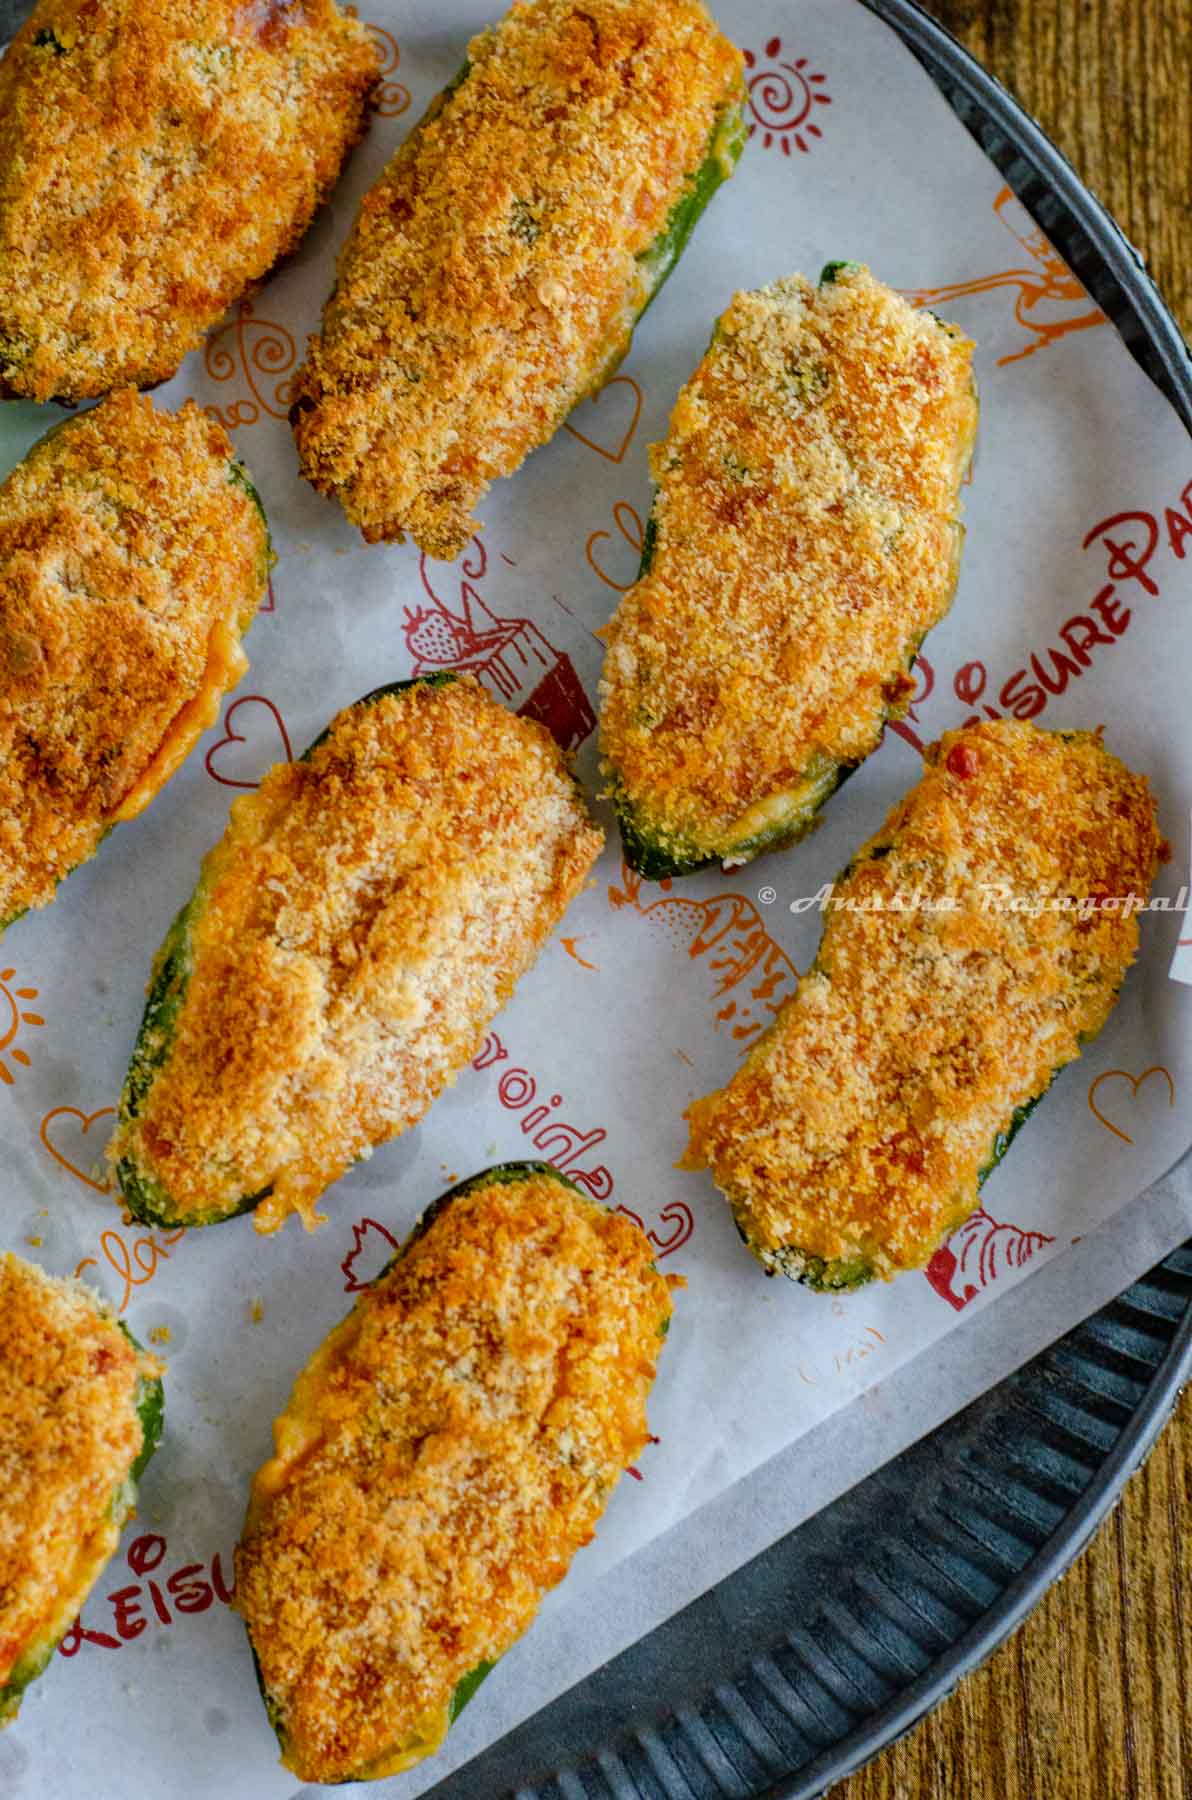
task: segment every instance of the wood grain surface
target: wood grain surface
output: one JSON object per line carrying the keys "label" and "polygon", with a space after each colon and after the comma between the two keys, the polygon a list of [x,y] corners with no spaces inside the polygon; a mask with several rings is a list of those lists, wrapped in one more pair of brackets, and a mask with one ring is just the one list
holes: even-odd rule
{"label": "wood grain surface", "polygon": [[[832,1800],[1192,1800],[1192,1388],[1153,1453],[1089,1548],[1011,1641],[908,1738],[832,1793]],[[927,0],[927,7],[1033,112],[1141,251],[1187,337],[1192,338],[1192,0]]]}

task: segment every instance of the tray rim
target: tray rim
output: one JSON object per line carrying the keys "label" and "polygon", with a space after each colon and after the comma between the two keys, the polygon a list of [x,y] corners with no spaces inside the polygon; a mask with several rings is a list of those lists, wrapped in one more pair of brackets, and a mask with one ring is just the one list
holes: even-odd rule
{"label": "tray rim", "polygon": [[[829,1787],[855,1773],[914,1728],[1007,1640],[1084,1550],[1169,1421],[1181,1391],[1192,1378],[1192,1308],[1190,1304],[1161,1363],[1097,1473],[1048,1540],[982,1616],[905,1689],[802,1769],[760,1791],[755,1800],[817,1800]],[[909,48],[925,52],[930,76],[939,66],[1011,142],[1079,222],[1114,280],[1134,305],[1145,337],[1161,362],[1171,388],[1166,396],[1192,433],[1192,354],[1142,255],[1050,137],[1001,82],[915,0],[859,0],[895,31]],[[1190,1151],[1174,1167],[1192,1158]]]}
{"label": "tray rim", "polygon": [[1182,1390],[1192,1379],[1192,1304],[1188,1305],[1169,1348],[1129,1420],[1092,1480],[1044,1545],[982,1615],[910,1685],[804,1768],[758,1791],[753,1800],[820,1800],[834,1784],[856,1773],[915,1728],[971,1674],[987,1661],[1033,1612],[1050,1588],[1070,1569],[1121,1497],[1126,1483],[1146,1459],[1170,1419]]}
{"label": "tray rim", "polygon": [[[1192,1305],[1189,1301],[1139,1399],[1091,1478],[1048,1537],[980,1615],[907,1684],[803,1766],[749,1790],[752,1800],[817,1800],[910,1732],[1022,1624],[1046,1593],[1082,1553],[1167,1424],[1181,1389],[1192,1379]],[[1054,143],[1007,89],[914,0],[859,0],[863,6],[890,27],[923,64],[951,108],[967,126],[947,89],[960,90],[983,124],[995,128],[1082,232],[1101,271],[1131,307],[1143,343],[1162,369],[1157,384],[1192,434],[1192,356],[1140,253]],[[517,1800],[590,1792],[576,1762],[568,1761],[542,1786],[518,1791]],[[1085,1323],[1103,1318],[1170,1263],[1169,1255],[1093,1313]],[[655,1766],[648,1790],[631,1777],[632,1793],[694,1794],[686,1779],[677,1787]],[[582,1769],[596,1777],[595,1750],[583,1753]],[[747,1668],[725,1668],[723,1680],[735,1686]],[[1026,1370],[1055,1353],[1054,1344],[1027,1361]],[[610,1752],[622,1748],[622,1732],[605,1740]],[[600,1770],[619,1796],[631,1790]],[[1016,1378],[1012,1376],[985,1394],[988,1401]],[[1192,1149],[1172,1165],[1192,1167]],[[1192,1254],[1192,1239],[1170,1254]],[[482,1769],[484,1751],[467,1767]],[[1152,380],[1156,371],[1136,358]],[[628,1736],[644,1744],[635,1725]],[[735,1573],[715,1585],[732,1586]]]}
{"label": "tray rim", "polygon": [[[1091,1480],[1048,1539],[982,1615],[908,1685],[804,1767],[754,1791],[753,1800],[820,1800],[833,1785],[850,1777],[912,1730],[1013,1634],[1088,1545],[1167,1424],[1183,1387],[1192,1381],[1192,1303],[1188,1304],[1171,1342],[1129,1418]],[[1166,397],[1192,434],[1192,354],[1141,253],[1037,121],[990,71],[915,0],[858,0],[920,57],[933,81],[940,70],[1010,142],[1078,222],[1105,270],[1132,304],[1144,339],[1164,369]],[[1192,1164],[1192,1149],[1172,1167]]]}
{"label": "tray rim", "polygon": [[[913,1678],[800,1767],[747,1786],[751,1800],[817,1800],[910,1732],[1012,1634],[1087,1546],[1170,1418],[1181,1388],[1192,1379],[1192,1298],[1185,1305],[1130,1412],[1088,1481],[1047,1536],[982,1611]],[[999,136],[1025,171],[1004,177],[1023,198],[1036,184],[1065,210],[1072,227],[1064,239],[1081,238],[1081,277],[1089,260],[1131,312],[1119,335],[1192,433],[1192,355],[1138,251],[1059,149],[1007,89],[914,0],[861,0],[918,58],[956,116],[990,155],[983,128]],[[557,1800],[582,1793],[616,1794],[622,1800],[656,1794],[677,1797],[713,1791],[691,1780],[696,1764],[719,1792],[747,1793],[738,1769],[733,1787],[723,1787],[713,1767],[725,1769],[725,1748],[701,1721],[702,1705],[716,1693],[701,1682],[678,1705],[671,1698],[651,1721],[603,1728],[600,1749],[594,1740],[515,1793],[504,1775],[499,1791],[513,1800]],[[1187,1270],[1171,1271],[1172,1259],[1192,1256],[1191,1238],[983,1396],[989,1404],[1088,1326],[1111,1319],[1137,1289],[1173,1272],[1186,1284]],[[743,1688],[753,1660],[723,1666],[719,1677],[750,1709]],[[484,1750],[446,1780],[454,1785],[469,1770],[483,1780]],[[550,1704],[555,1709],[584,1691],[583,1679]],[[680,1736],[689,1755],[679,1761],[672,1731]],[[712,1586],[730,1588],[741,1574],[737,1570]],[[1172,1165],[1192,1169],[1192,1149]],[[955,1427],[955,1418],[935,1428],[942,1434]],[[976,117],[970,121],[959,101],[970,104]],[[706,1744],[715,1753],[712,1763],[700,1753]],[[650,1746],[666,1751],[664,1768]],[[633,1746],[641,1755],[621,1761]]]}
{"label": "tray rim", "polygon": [[1130,240],[1104,204],[1085,183],[1070,160],[1013,94],[944,26],[927,13],[918,0],[859,0],[860,4],[892,28],[913,51],[922,50],[929,59],[927,71],[935,81],[934,63],[942,69],[1007,137],[1078,220],[1110,274],[1134,304],[1145,335],[1163,365],[1171,390],[1166,395],[1187,429],[1192,433],[1192,352],[1148,268],[1144,255]]}
{"label": "tray rim", "polygon": [[[1012,1634],[1086,1547],[1168,1421],[1182,1386],[1192,1380],[1192,1304],[1189,1298],[1133,1408],[1087,1483],[1056,1526],[980,1614],[910,1681],[800,1767],[748,1788],[750,1800],[818,1800],[909,1732]],[[1025,176],[1004,176],[1020,195],[1035,182],[1065,210],[1107,284],[1127,303],[1132,317],[1120,336],[1192,434],[1192,355],[1137,249],[1046,133],[1004,86],[914,0],[859,0],[863,6],[892,29],[923,65],[949,107],[989,156],[989,147],[956,100],[971,104],[980,127],[990,127],[1026,167]],[[735,1767],[736,1785],[724,1789],[701,1752],[700,1706],[709,1693],[702,1685],[679,1706],[671,1699],[648,1726],[626,1722],[553,1766],[533,1787],[500,1785],[509,1800],[556,1800],[596,1792],[625,1799],[664,1793],[675,1800],[713,1789],[693,1785],[684,1763],[701,1766],[720,1792],[746,1793]],[[1085,1318],[1084,1326],[1107,1319],[1139,1287],[1157,1280],[1175,1257],[1192,1255],[1192,1237]],[[989,1403],[1083,1329],[1079,1323],[981,1398]],[[469,1772],[483,1780],[485,1749],[445,1779],[455,1792],[496,1794],[497,1788],[455,1788]],[[724,1666],[719,1679],[738,1690],[752,1664]],[[620,1757],[631,1745],[637,1746],[644,1781]],[[691,1755],[677,1762],[669,1739],[674,1727]],[[584,1692],[582,1679],[545,1709],[557,1708]],[[741,1572],[733,1571],[712,1587],[730,1588]],[[1192,1163],[1191,1149],[1162,1176]],[[649,1750],[667,1748],[666,1771]],[[944,1434],[956,1423],[953,1418],[935,1428]]]}

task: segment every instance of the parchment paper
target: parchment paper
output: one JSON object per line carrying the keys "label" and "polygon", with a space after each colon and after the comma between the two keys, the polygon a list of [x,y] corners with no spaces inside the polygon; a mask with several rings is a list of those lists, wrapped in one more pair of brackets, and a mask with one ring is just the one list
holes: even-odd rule
{"label": "parchment paper", "polygon": [[[1135,1203],[1192,1141],[1192,995],[1170,976],[1188,914],[1174,909],[1189,868],[1192,452],[1178,421],[893,35],[852,0],[722,4],[722,24],[750,52],[754,132],[737,176],[714,202],[616,381],[484,505],[485,535],[460,565],[422,565],[412,548],[365,548],[336,509],[300,483],[285,417],[287,379],[329,287],[334,256],[361,194],[490,15],[478,0],[374,2],[389,61],[381,113],[333,201],[292,264],[222,327],[157,399],[168,407],[190,393],[224,417],[263,494],[279,553],[269,603],[246,642],[253,668],[192,760],[140,821],[120,828],[48,911],[11,929],[0,957],[0,1110],[5,1243],[60,1273],[80,1267],[169,1358],[166,1439],[146,1479],[141,1516],[0,1750],[0,1793],[75,1796],[293,1794],[259,1705],[242,1631],[225,1600],[247,1485],[297,1370],[424,1207],[453,1180],[506,1157],[550,1155],[597,1196],[640,1216],[667,1268],[687,1276],[650,1411],[656,1436],[538,1626],[485,1684],[439,1760],[379,1790],[413,1796],[712,1580],[1016,1366],[1192,1231],[1188,1183]],[[502,699],[548,720],[574,748],[589,793],[598,787],[593,731],[600,627],[633,575],[649,496],[645,457],[731,292],[839,257],[860,259],[976,336],[983,411],[959,598],[925,646],[917,705],[799,847],[728,875],[704,874],[664,889],[623,870],[614,832],[595,879],[495,1026],[482,1054],[420,1127],[355,1170],[327,1198],[325,1228],[259,1240],[247,1219],[173,1239],[124,1224],[99,1162],[142,1006],[148,963],[236,796],[280,756],[304,748],[336,709],[382,681],[447,664],[472,668]],[[1152,777],[1174,854],[1157,887],[1172,907],[1142,919],[1143,951],[1108,1030],[1054,1090],[983,1192],[983,1208],[924,1274],[834,1300],[761,1276],[709,1179],[676,1172],[687,1103],[725,1080],[812,957],[822,921],[810,900],[918,775],[916,746],[982,709],[1024,709],[1035,691],[1049,726],[1105,726],[1110,747]],[[0,411],[0,455],[6,468],[59,414],[17,404]]]}

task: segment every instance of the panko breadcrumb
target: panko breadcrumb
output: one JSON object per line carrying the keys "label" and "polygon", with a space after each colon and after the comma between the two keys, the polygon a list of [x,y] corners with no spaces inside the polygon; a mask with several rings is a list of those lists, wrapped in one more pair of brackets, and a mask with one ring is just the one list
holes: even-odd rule
{"label": "panko breadcrumb", "polygon": [[255,1204],[257,1229],[272,1230],[294,1209],[312,1224],[317,1197],[356,1160],[420,1119],[437,1094],[478,1051],[487,1027],[585,879],[603,843],[559,749],[543,727],[509,713],[470,679],[442,675],[389,690],[342,711],[306,759],[273,767],[255,793],[234,803],[226,835],[205,860],[198,889],[162,947],[110,1150],[129,1209],[139,1218],[186,1225],[214,1222]]}
{"label": "panko breadcrumb", "polygon": [[56,1642],[72,1622],[115,1547],[132,1504],[134,1467],[146,1449],[144,1421],[139,1412],[146,1385],[161,1374],[157,1360],[140,1352],[99,1299],[80,1283],[55,1279],[9,1253],[0,1258],[0,1602],[0,1725],[15,1716],[25,1684],[41,1671]]}
{"label": "panko breadcrumb", "polygon": [[517,0],[504,19],[471,42],[461,79],[436,101],[365,197],[307,362],[294,383],[293,421],[303,472],[319,491],[337,496],[368,542],[410,536],[436,557],[454,558],[479,524],[471,512],[493,479],[514,472],[531,449],[550,438],[575,403],[604,383],[627,350],[636,318],[665,277],[715,186],[729,174],[742,145],[742,61],[698,0]]}
{"label": "panko breadcrumb", "polygon": [[249,666],[239,643],[265,594],[271,552],[263,512],[224,430],[188,401],[176,415],[158,410],[148,398],[126,391],[44,436],[0,486],[0,928],[28,908],[47,905],[64,875],[93,854],[110,826],[143,810],[217,715],[220,699]]}
{"label": "panko breadcrumb", "polygon": [[0,397],[79,400],[126,385],[147,386],[168,379],[221,315],[298,243],[362,130],[366,100],[379,71],[380,54],[365,25],[324,0],[40,0],[0,62]]}
{"label": "panko breadcrumb", "polygon": [[743,1238],[768,1268],[819,1287],[842,1287],[920,1266],[977,1205],[979,1187],[1033,1104],[1108,1018],[1139,941],[1137,907],[1146,901],[1163,847],[1149,786],[1105,750],[1098,734],[1053,732],[1005,719],[949,733],[928,751],[926,773],[857,855],[836,887],[816,961],[728,1087],[693,1106],[688,1167],[708,1166],[731,1205]]}
{"label": "panko breadcrumb", "polygon": [[949,607],[960,563],[959,489],[971,456],[978,416],[968,340],[879,283],[860,265],[830,265],[816,290],[799,275],[733,298],[698,369],[678,398],[667,439],[651,451],[656,490],[641,578],[625,596],[605,633],[608,649],[602,685],[601,744],[630,860],[647,875],[680,874],[715,859],[736,863],[804,833],[843,775],[876,748],[885,721],[904,712],[914,686],[907,670],[924,635]]}
{"label": "panko breadcrumb", "polygon": [[265,1700],[289,1769],[305,1781],[339,1781],[395,1774],[435,1751],[476,1683],[533,1621],[544,1593],[564,1577],[576,1551],[589,1541],[617,1480],[647,1442],[646,1402],[671,1310],[668,1281],[653,1268],[651,1247],[637,1224],[588,1200],[548,1167],[513,1164],[477,1177],[436,1205],[395,1260],[309,1362],[275,1428],[276,1455],[256,1475],[237,1562],[237,1605],[248,1625]]}

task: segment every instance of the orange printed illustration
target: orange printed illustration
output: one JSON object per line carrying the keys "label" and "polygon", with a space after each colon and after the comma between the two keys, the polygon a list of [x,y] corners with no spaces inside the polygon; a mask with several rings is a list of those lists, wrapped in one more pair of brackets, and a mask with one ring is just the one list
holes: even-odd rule
{"label": "orange printed illustration", "polygon": [[145,1285],[152,1280],[162,1260],[168,1260],[174,1247],[185,1235],[183,1228],[168,1232],[152,1231],[127,1240],[122,1232],[110,1227],[100,1234],[99,1255],[84,1257],[73,1271],[78,1278],[89,1267],[101,1268],[101,1260],[121,1284],[115,1308],[117,1315],[124,1312],[135,1289]]}
{"label": "orange printed illustration", "polygon": [[241,300],[231,318],[210,335],[204,349],[204,371],[216,383],[238,382],[247,387],[249,396],[233,399],[224,406],[210,404],[203,409],[228,430],[257,423],[263,415],[279,420],[286,419],[292,397],[290,380],[285,379],[297,362],[294,335],[283,325],[257,317],[251,300]]}
{"label": "orange printed illustration", "polygon": [[[629,502],[623,500],[615,503],[611,512],[617,535],[608,530],[597,530],[590,535],[586,544],[586,558],[591,568],[604,585],[620,593],[627,592],[637,580],[645,541],[644,527],[640,516]],[[616,574],[608,572],[615,565]]]}
{"label": "orange printed illustration", "polygon": [[1107,1114],[1107,1108],[1113,1104],[1107,1091],[1099,1105],[1098,1094],[1107,1083],[1125,1083],[1131,1101],[1136,1101],[1143,1087],[1156,1076],[1165,1084],[1169,1107],[1174,1108],[1176,1099],[1175,1084],[1170,1071],[1162,1065],[1152,1065],[1137,1076],[1124,1069],[1113,1069],[1102,1072],[1091,1083],[1088,1092],[1088,1106],[1095,1118],[1115,1136],[1128,1145],[1133,1146],[1135,1142],[1134,1136]]}
{"label": "orange printed illustration", "polygon": [[838,1378],[884,1348],[887,1341],[885,1336],[876,1326],[867,1325],[854,1336],[829,1353],[825,1350],[822,1360],[817,1364],[803,1360],[796,1365],[800,1380],[807,1385],[819,1385],[824,1381]]}
{"label": "orange printed illustration", "polygon": [[[564,750],[574,749],[590,735],[596,724],[594,711],[570,658],[551,643],[531,619],[500,617],[484,601],[478,585],[484,579],[488,565],[487,553],[479,538],[473,538],[469,553],[462,559],[456,594],[450,598],[432,586],[429,561],[424,553],[420,561],[421,582],[430,605],[406,606],[403,633],[415,676],[450,669],[470,672],[499,701],[546,726]],[[435,579],[441,583],[454,578],[435,564]]]}
{"label": "orange printed illustration", "polygon": [[89,1114],[74,1106],[62,1105],[48,1110],[41,1122],[40,1135],[42,1144],[56,1162],[84,1185],[103,1195],[111,1193],[111,1182],[104,1171],[103,1141],[109,1133],[101,1131],[91,1138],[91,1129],[101,1120],[114,1118],[116,1109],[112,1106],[104,1106]]}
{"label": "orange printed illustration", "polygon": [[1026,341],[1017,349],[996,359],[998,367],[1014,363],[1054,344],[1067,335],[1107,323],[1105,314],[1099,309],[1008,185],[1001,190],[994,203],[995,213],[1026,254],[1026,262],[982,276],[906,293],[911,302],[933,308],[966,297],[1004,290],[1014,294],[1014,317],[1026,334]]}
{"label": "orange printed illustration", "polygon": [[0,1081],[7,1085],[14,1084],[15,1075],[10,1063],[23,1067],[30,1067],[30,1057],[18,1040],[24,1026],[36,1028],[45,1026],[45,1019],[40,1013],[27,1009],[27,1003],[38,999],[39,993],[35,987],[13,985],[16,979],[16,971],[13,966],[0,970]]}
{"label": "orange printed illustration", "polygon": [[644,901],[640,876],[622,862],[622,886],[609,886],[608,897],[613,908],[629,908],[705,968],[712,981],[711,1000],[719,1003],[715,1016],[716,1028],[727,1028],[734,1040],[747,1045],[765,1030],[798,982],[795,967],[781,946],[769,935],[756,905],[742,894],[729,892],[701,900],[672,893],[670,879],[650,884],[650,893],[659,897]]}
{"label": "orange printed illustration", "polygon": [[605,460],[618,465],[623,461],[632,443],[640,419],[643,402],[642,390],[634,377],[619,373],[575,409],[562,428]]}

